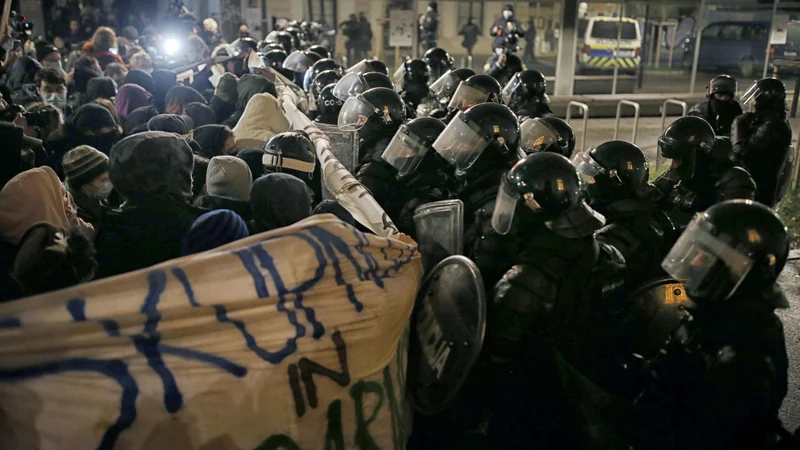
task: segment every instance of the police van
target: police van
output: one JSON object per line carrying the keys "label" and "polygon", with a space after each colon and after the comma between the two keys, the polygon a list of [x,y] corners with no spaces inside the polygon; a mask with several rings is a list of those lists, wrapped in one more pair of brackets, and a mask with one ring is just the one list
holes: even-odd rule
{"label": "police van", "polygon": [[[640,65],[642,45],[642,37],[639,23],[631,18],[623,17],[620,29],[620,18],[599,16],[579,19],[578,34],[577,68],[579,73],[613,71],[616,64],[619,64],[619,73],[635,73]],[[621,38],[618,45],[617,41],[618,34]]]}

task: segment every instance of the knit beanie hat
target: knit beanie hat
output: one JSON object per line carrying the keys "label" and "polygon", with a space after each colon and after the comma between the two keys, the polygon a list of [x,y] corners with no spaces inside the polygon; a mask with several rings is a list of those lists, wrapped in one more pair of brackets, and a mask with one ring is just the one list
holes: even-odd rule
{"label": "knit beanie hat", "polygon": [[236,104],[238,99],[238,94],[237,90],[238,82],[238,78],[234,75],[226,72],[220,79],[216,87],[214,95],[218,97],[222,100],[230,104]]}
{"label": "knit beanie hat", "polygon": [[206,192],[212,196],[225,198],[240,201],[249,201],[250,197],[250,190],[253,182],[252,175],[249,168],[246,163],[242,160],[233,156],[217,156],[212,158],[209,164],[206,177]]}
{"label": "knit beanie hat", "polygon": [[197,218],[183,240],[182,255],[185,256],[210,250],[244,238],[249,236],[247,225],[241,217],[231,210],[221,209],[206,213]]}
{"label": "knit beanie hat", "polygon": [[77,130],[83,134],[91,133],[94,134],[103,134],[111,132],[115,130],[117,126],[115,119],[107,109],[99,104],[90,103],[82,106],[77,109],[72,118],[72,124]]}
{"label": "knit beanie hat", "polygon": [[63,169],[65,174],[66,180],[70,187],[76,190],[89,183],[97,177],[109,170],[109,157],[92,147],[86,145],[82,145],[66,153],[63,158]]}
{"label": "knit beanie hat", "polygon": [[42,61],[45,58],[51,54],[59,51],[57,47],[53,44],[47,41],[43,40],[38,40],[34,43],[36,58],[38,61]]}
{"label": "knit beanie hat", "polygon": [[193,122],[190,117],[186,116],[171,114],[160,114],[150,119],[147,125],[148,131],[160,131],[174,133],[184,136],[189,134],[193,126]]}

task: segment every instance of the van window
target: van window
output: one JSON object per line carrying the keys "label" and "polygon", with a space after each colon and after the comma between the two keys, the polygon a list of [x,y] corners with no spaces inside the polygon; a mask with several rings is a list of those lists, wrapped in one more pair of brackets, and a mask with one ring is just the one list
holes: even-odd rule
{"label": "van window", "polygon": [[588,19],[581,18],[578,22],[578,30],[577,35],[579,39],[583,39],[585,35],[586,31],[588,27],[589,21]]}
{"label": "van window", "polygon": [[720,31],[723,26],[719,24],[715,24],[708,27],[703,31],[702,35],[702,39],[717,39]]}
{"label": "van window", "polygon": [[745,40],[752,41],[761,41],[767,39],[767,29],[766,25],[756,24],[751,25],[747,25],[743,27],[743,32],[741,38]]}
{"label": "van window", "polygon": [[[595,21],[592,28],[591,35],[592,38],[601,39],[617,39],[618,31],[619,22],[615,21]],[[635,40],[638,38],[635,23],[627,22],[622,22],[621,39],[626,40]]]}
{"label": "van window", "polygon": [[795,23],[790,23],[788,27],[787,40],[788,43],[800,43],[800,22],[793,22]]}
{"label": "van window", "polygon": [[724,40],[738,40],[742,39],[743,29],[741,25],[730,24],[724,26],[721,31],[720,38]]}

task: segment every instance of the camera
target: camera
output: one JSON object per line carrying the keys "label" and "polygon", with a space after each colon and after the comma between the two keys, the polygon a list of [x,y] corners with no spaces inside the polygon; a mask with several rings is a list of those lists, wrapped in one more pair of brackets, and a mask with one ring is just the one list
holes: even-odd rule
{"label": "camera", "polygon": [[51,126],[54,120],[58,122],[57,112],[55,111],[44,110],[28,112],[22,106],[16,105],[12,105],[0,112],[0,121],[13,122],[18,114],[22,114],[25,119],[26,119],[28,126],[36,128],[45,128]]}
{"label": "camera", "polygon": [[10,30],[13,38],[23,41],[30,39],[34,28],[34,23],[27,20],[27,18],[11,10],[8,21]]}

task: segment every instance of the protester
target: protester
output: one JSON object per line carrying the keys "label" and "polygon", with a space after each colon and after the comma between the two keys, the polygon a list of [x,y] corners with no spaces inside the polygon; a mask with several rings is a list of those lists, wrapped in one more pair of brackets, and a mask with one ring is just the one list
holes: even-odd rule
{"label": "protester", "polygon": [[198,143],[201,149],[200,155],[208,158],[235,153],[236,149],[236,144],[233,132],[229,127],[222,125],[207,125],[198,127],[194,130],[193,135],[194,140]]}
{"label": "protester", "polygon": [[268,93],[277,99],[277,92],[274,83],[261,76],[257,75],[248,74],[241,77],[237,85],[237,96],[236,111],[226,120],[222,123],[231,127],[236,126],[253,96],[257,94]]}
{"label": "protester", "polygon": [[256,180],[265,174],[266,172],[263,162],[263,158],[266,153],[263,148],[250,148],[239,151],[236,156],[244,161],[250,169],[253,179]]}
{"label": "protester", "polygon": [[194,223],[183,241],[182,255],[186,256],[214,249],[249,236],[248,228],[243,218],[231,210],[221,209],[202,214]]}
{"label": "protester", "polygon": [[250,190],[253,183],[252,175],[246,163],[242,160],[233,156],[216,156],[210,160],[206,175],[205,188],[207,195],[200,196],[194,201],[195,206],[208,210],[228,209],[234,211],[244,219],[249,221],[252,216],[249,203],[250,197]]}
{"label": "protester", "polygon": [[175,73],[171,71],[159,69],[152,72],[152,74],[155,85],[155,89],[153,93],[153,104],[161,113],[165,112],[166,106],[166,98],[168,93],[177,83],[177,78]]}
{"label": "protester", "polygon": [[142,70],[134,69],[128,71],[125,80],[125,84],[135,84],[143,88],[152,94],[156,93],[155,92],[155,83],[153,77],[149,73]]}
{"label": "protester", "polygon": [[238,99],[238,78],[233,74],[229,73],[225,73],[220,79],[215,89],[214,95],[211,101],[210,107],[214,111],[216,119],[216,123],[221,123],[231,116],[235,112]]}
{"label": "protester", "polygon": [[466,50],[469,56],[472,56],[472,51],[477,42],[478,38],[482,33],[479,26],[473,22],[473,18],[469,16],[468,22],[463,26],[458,34],[463,36],[462,45]]}
{"label": "protester", "polygon": [[86,99],[90,102],[96,99],[106,99],[110,100],[116,97],[117,93],[117,84],[111,77],[99,77],[88,80],[86,91]]}
{"label": "protester", "polygon": [[193,159],[190,147],[185,140],[173,134],[161,132],[143,132],[122,140],[113,149],[110,156],[109,173],[113,185],[127,200],[119,209],[110,211],[104,216],[103,226],[96,242],[99,266],[98,277],[107,277],[150,266],[180,256],[181,243],[193,223],[201,213],[189,205],[188,201],[192,196],[192,175]]}
{"label": "protester", "polygon": [[193,182],[192,187],[192,202],[205,193],[205,185],[207,172],[210,161],[209,159],[197,154],[193,154],[194,165],[192,175]]}
{"label": "protester", "polygon": [[122,64],[115,62],[107,65],[104,71],[104,76],[112,78],[116,82],[118,86],[125,84],[128,73],[128,69]]}
{"label": "protester", "polygon": [[[42,71],[42,66],[37,60],[28,56],[20,56],[14,63],[8,77],[7,86],[13,93],[13,98],[15,103],[22,104],[26,102],[35,101],[39,99],[37,92],[39,85],[36,80],[36,76]],[[63,80],[63,84],[66,86],[66,80],[60,73],[52,72]]]}
{"label": "protester", "polygon": [[48,142],[46,146],[51,154],[51,165],[57,173],[63,173],[61,164],[64,156],[69,150],[81,145],[87,145],[107,155],[116,142],[120,139],[123,130],[117,124],[113,116],[101,105],[90,103],[80,107],[65,127],[62,134]]}
{"label": "protester", "polygon": [[116,62],[125,64],[121,57],[110,50],[113,48],[117,48],[116,35],[112,29],[107,27],[100,27],[95,32],[90,41],[85,44],[82,49],[82,53],[86,56],[90,56],[96,58],[100,65],[103,70],[107,65]]}
{"label": "protester", "polygon": [[195,129],[202,126],[216,124],[216,117],[213,110],[208,105],[197,102],[187,104],[184,108],[185,115],[192,118]]}
{"label": "protester", "polygon": [[125,120],[130,112],[138,108],[149,105],[151,101],[152,95],[143,88],[137,85],[131,84],[126,84],[119,88],[115,101],[115,108],[121,119]]}
{"label": "protester", "polygon": [[65,230],[74,227],[81,229],[91,236],[94,232],[93,227],[78,218],[72,198],[65,189],[54,171],[48,167],[41,167],[20,173],[9,181],[0,192],[0,300],[8,300],[22,297],[22,292],[18,285],[11,279],[10,274],[22,240],[28,230],[36,224],[45,223],[61,230]]}
{"label": "protester", "polygon": [[144,72],[148,74],[152,74],[154,70],[154,64],[150,55],[145,51],[139,51],[131,56],[129,65],[131,70],[139,70]]}
{"label": "protester", "polygon": [[67,90],[66,81],[58,70],[50,69],[44,69],[37,72],[34,80],[36,87],[36,92],[43,103],[54,106],[59,109],[62,113],[66,114],[70,113],[67,106]]}
{"label": "protester", "polygon": [[264,232],[291,225],[310,216],[312,199],[309,190],[303,181],[292,175],[281,173],[270,173],[256,180],[252,187],[250,202],[253,215],[253,228],[256,233]]}
{"label": "protester", "polygon": [[188,116],[181,116],[173,114],[160,114],[150,119],[147,124],[148,131],[159,131],[177,134],[185,138],[190,137],[192,127],[191,120]]}
{"label": "protester", "polygon": [[35,41],[36,56],[37,60],[42,64],[43,68],[63,70],[62,65],[62,60],[61,55],[57,47],[48,41],[40,40]]}
{"label": "protester", "polygon": [[249,102],[239,122],[233,130],[236,141],[236,148],[240,150],[246,148],[263,147],[270,138],[279,133],[289,131],[290,127],[288,121],[284,115],[275,97],[269,94],[256,94]]}
{"label": "protester", "polygon": [[165,98],[165,113],[170,114],[176,114],[181,115],[185,113],[185,106],[191,103],[200,103],[205,105],[207,103],[204,97],[199,92],[192,88],[187,86],[178,85],[170,89]]}
{"label": "protester", "polygon": [[116,112],[113,101],[103,98],[98,98],[91,101],[90,103],[99,105],[105,108],[112,116],[115,122],[119,128],[124,134],[123,123],[119,116]]}
{"label": "protester", "polygon": [[78,217],[93,226],[95,230],[100,230],[102,204],[110,195],[113,187],[108,174],[109,165],[107,156],[101,152],[87,145],[82,145],[66,153],[63,159],[63,166],[65,177],[65,185],[68,191],[72,196],[76,204]]}

